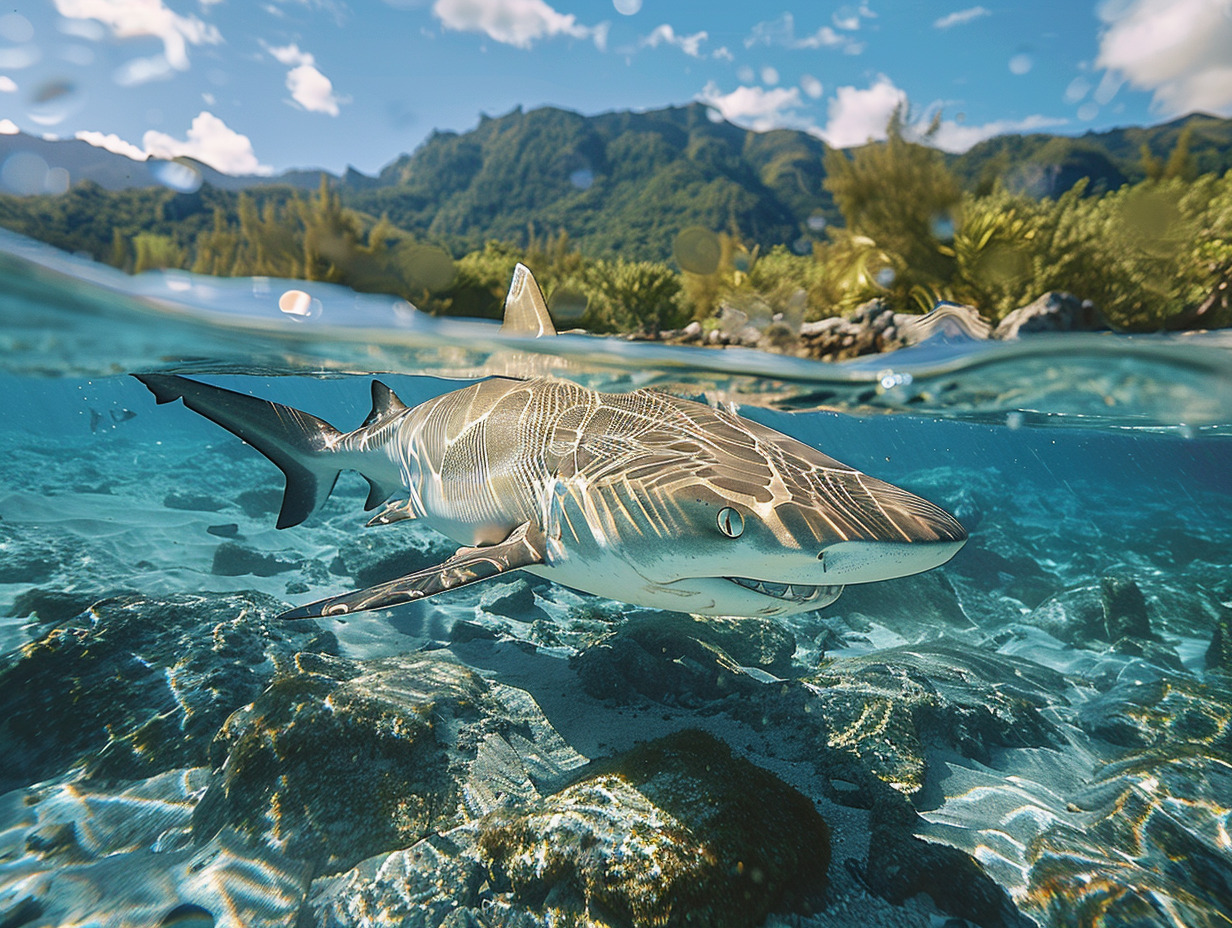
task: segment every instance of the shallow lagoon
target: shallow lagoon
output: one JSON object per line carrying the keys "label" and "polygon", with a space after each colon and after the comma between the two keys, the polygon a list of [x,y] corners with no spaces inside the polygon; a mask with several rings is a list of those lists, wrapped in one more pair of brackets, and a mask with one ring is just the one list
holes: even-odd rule
{"label": "shallow lagoon", "polygon": [[[909,351],[845,365],[571,336],[545,342],[500,338],[491,324],[437,323],[388,300],[314,287],[307,318],[279,312],[280,281],[213,281],[177,274],[125,278],[6,235],[0,304],[4,469],[0,493],[0,751],[0,920],[8,924],[428,925],[649,924],[690,914],[709,925],[1036,924],[1219,925],[1232,907],[1232,730],[1232,446],[1232,356],[1220,334],[1159,339],[1094,335],[988,345],[944,334]],[[160,369],[199,374],[353,427],[367,415],[370,370],[412,404],[460,385],[442,377],[544,369],[607,390],[652,385],[709,397],[948,508],[972,536],[950,565],[921,576],[850,589],[831,607],[779,622],[702,620],[622,606],[521,575],[386,612],[306,624],[275,621],[282,609],[444,559],[452,548],[414,522],[364,530],[362,480],[345,478],[324,510],[298,529],[273,529],[282,478],[263,457],[176,404],[160,408],[128,372]]]}

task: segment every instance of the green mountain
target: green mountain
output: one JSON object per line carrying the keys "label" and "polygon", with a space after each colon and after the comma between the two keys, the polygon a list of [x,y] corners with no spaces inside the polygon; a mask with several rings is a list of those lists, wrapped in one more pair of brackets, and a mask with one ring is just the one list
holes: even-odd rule
{"label": "green mountain", "polygon": [[542,233],[563,229],[589,253],[662,259],[679,230],[694,225],[718,231],[738,231],[746,240],[767,245],[798,240],[808,216],[818,213],[831,222],[839,219],[831,198],[821,187],[824,144],[803,132],[755,133],[712,118],[707,107],[697,104],[647,113],[619,112],[590,117],[552,108],[513,112],[499,118],[483,118],[477,128],[464,134],[436,133],[412,154],[401,157],[381,171],[378,186],[357,189],[344,184],[343,199],[347,206],[375,215],[386,214],[396,226],[448,241],[459,249],[472,249],[491,239],[524,240],[531,225]]}
{"label": "green mountain", "polygon": [[1144,145],[1159,161],[1166,161],[1187,128],[1189,150],[1195,174],[1222,173],[1232,168],[1232,120],[1196,113],[1154,127],[1130,127],[1073,137],[1044,134],[1005,135],[986,140],[952,159],[951,167],[969,189],[986,186],[994,179],[1001,179],[1013,189],[1024,190],[1038,196],[1056,196],[1071,188],[1080,179],[1089,178],[1088,192],[1098,193],[1143,180],[1147,176],[1142,157]]}

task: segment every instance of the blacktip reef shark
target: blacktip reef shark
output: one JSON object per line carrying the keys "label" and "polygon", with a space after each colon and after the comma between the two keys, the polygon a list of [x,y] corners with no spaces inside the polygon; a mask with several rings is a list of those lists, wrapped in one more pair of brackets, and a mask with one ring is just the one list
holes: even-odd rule
{"label": "blacktip reef shark", "polygon": [[[824,607],[836,600],[844,586],[902,577],[942,565],[966,542],[966,531],[950,514],[920,497],[864,474],[782,433],[723,409],[649,390],[610,395],[551,378],[485,380],[409,408],[380,380],[372,382],[372,411],[360,427],[346,434],[304,411],[174,375],[137,375],[161,404],[177,400],[243,439],[275,463],[287,478],[277,528],[299,525],[326,500],[343,468],[358,471],[370,485],[366,509],[387,505],[369,525],[418,518],[462,547],[441,565],[290,610],[284,618],[335,616],[405,604],[519,569],[585,592],[629,603],[702,615],[783,616]],[[555,334],[544,300],[529,270],[519,264],[510,286],[503,332]]]}

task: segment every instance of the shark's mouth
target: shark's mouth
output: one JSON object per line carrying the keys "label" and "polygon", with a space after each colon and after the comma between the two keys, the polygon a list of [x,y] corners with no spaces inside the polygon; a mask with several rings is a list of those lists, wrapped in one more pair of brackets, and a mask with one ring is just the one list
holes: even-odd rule
{"label": "shark's mouth", "polygon": [[728,580],[742,587],[770,597],[796,603],[808,603],[817,602],[821,605],[826,605],[835,600],[844,588],[840,585],[813,586],[801,584],[790,584],[736,577],[727,577]]}

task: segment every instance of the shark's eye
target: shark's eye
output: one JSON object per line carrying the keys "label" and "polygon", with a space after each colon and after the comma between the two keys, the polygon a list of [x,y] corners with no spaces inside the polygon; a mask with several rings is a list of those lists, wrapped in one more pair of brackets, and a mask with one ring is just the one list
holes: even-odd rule
{"label": "shark's eye", "polygon": [[731,538],[739,537],[744,529],[744,521],[740,512],[731,507],[724,507],[717,514],[718,527],[723,534]]}

